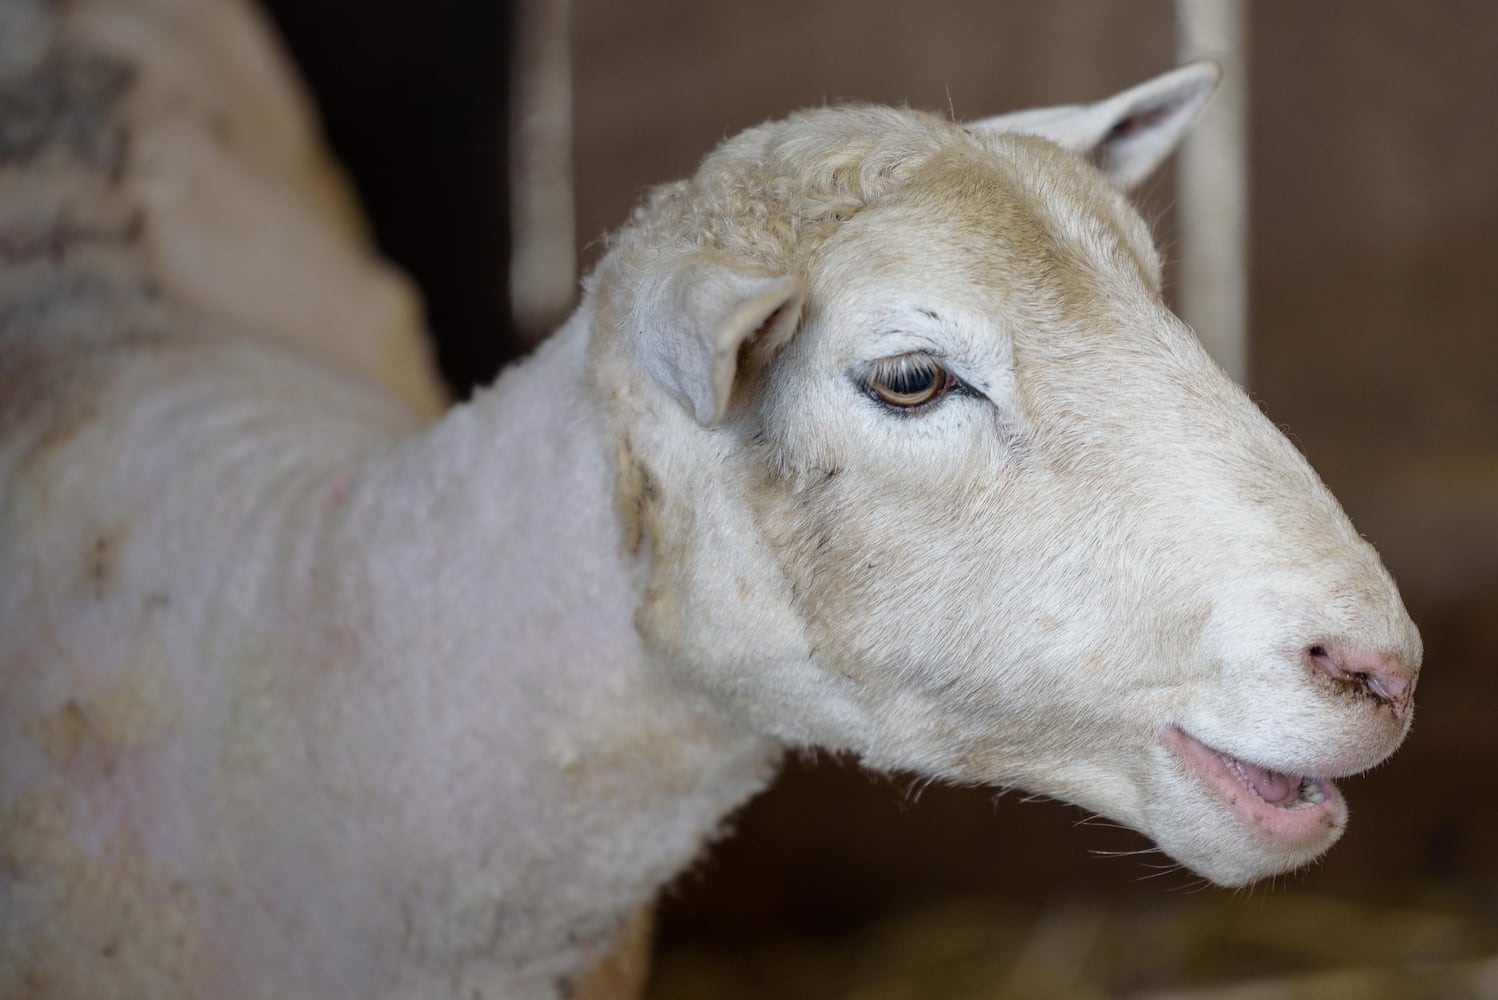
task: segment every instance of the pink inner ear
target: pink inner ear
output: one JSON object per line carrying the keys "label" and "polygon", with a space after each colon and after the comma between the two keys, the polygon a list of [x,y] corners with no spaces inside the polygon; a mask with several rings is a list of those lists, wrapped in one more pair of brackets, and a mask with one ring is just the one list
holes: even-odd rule
{"label": "pink inner ear", "polygon": [[1173,105],[1163,105],[1158,107],[1134,113],[1117,122],[1104,137],[1103,144],[1135,134],[1153,127],[1168,118],[1177,108]]}
{"label": "pink inner ear", "polygon": [[[799,309],[801,304],[799,299],[794,299],[784,303],[767,316],[764,320],[744,341],[745,345],[758,342],[762,336],[768,331],[774,330],[787,316],[788,312],[793,309]],[[773,351],[779,349],[786,338],[782,337],[780,343],[772,343],[768,346]]]}

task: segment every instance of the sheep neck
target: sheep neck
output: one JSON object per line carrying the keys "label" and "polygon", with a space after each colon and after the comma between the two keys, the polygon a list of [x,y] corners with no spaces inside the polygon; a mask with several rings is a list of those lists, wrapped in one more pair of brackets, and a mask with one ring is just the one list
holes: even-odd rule
{"label": "sheep neck", "polygon": [[[460,807],[449,790],[434,797],[455,815],[443,827],[445,864],[470,865],[464,878],[489,881],[526,928],[504,951],[554,956],[572,937],[596,951],[712,838],[728,814],[769,782],[778,754],[775,743],[741,725],[652,658],[636,630],[635,618],[647,588],[648,558],[621,543],[621,517],[615,497],[618,447],[585,385],[586,329],[576,320],[499,382],[377,465],[347,497],[335,564],[350,572],[350,599],[368,603],[360,617],[372,631],[365,646],[380,651],[387,680],[412,700],[408,742],[433,788],[462,789]],[[581,927],[572,887],[602,887]],[[471,838],[473,851],[453,850],[454,823]]]}

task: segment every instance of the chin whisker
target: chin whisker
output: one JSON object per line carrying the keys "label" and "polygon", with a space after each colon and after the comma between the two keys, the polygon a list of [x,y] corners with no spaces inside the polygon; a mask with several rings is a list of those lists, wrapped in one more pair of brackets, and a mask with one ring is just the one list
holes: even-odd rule
{"label": "chin whisker", "polygon": [[1186,870],[1184,865],[1177,863],[1171,863],[1162,865],[1140,864],[1143,868],[1155,869],[1148,874],[1136,876],[1134,881],[1141,882],[1158,878]]}
{"label": "chin whisker", "polygon": [[1129,857],[1134,857],[1155,854],[1164,855],[1157,846],[1137,849],[1127,850],[1089,849],[1088,853],[1093,856],[1114,858]]}
{"label": "chin whisker", "polygon": [[1092,814],[1074,822],[1075,827],[1090,827],[1119,830],[1133,832],[1131,827],[1120,824],[1100,815]]}

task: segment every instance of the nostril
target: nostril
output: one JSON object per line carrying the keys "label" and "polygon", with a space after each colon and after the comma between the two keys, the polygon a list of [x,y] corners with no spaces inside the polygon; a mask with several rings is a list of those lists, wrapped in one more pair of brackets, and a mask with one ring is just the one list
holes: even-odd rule
{"label": "nostril", "polygon": [[1307,647],[1306,656],[1315,668],[1339,683],[1365,693],[1380,702],[1402,709],[1408,705],[1418,677],[1418,669],[1410,666],[1397,657],[1345,644],[1321,643]]}
{"label": "nostril", "polygon": [[1375,678],[1370,678],[1366,675],[1361,674],[1357,676],[1361,684],[1375,695],[1385,701],[1391,702],[1395,700],[1386,687]]}

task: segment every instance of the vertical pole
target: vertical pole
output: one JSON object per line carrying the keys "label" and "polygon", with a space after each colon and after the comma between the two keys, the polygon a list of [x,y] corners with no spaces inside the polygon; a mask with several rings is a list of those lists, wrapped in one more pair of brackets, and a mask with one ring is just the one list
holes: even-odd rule
{"label": "vertical pole", "polygon": [[1249,164],[1247,158],[1248,104],[1247,28],[1242,0],[1175,0],[1180,60],[1213,59],[1224,71],[1220,89],[1183,148],[1178,164],[1178,212],[1181,247],[1178,302],[1181,315],[1197,332],[1210,353],[1235,381],[1245,385],[1249,377],[1250,355],[1248,337]]}
{"label": "vertical pole", "polygon": [[515,327],[527,344],[539,341],[565,318],[576,300],[577,272],[572,156],[572,91],[570,45],[570,0],[523,0],[518,4],[513,69],[510,150],[511,184],[511,262],[509,278]]}

